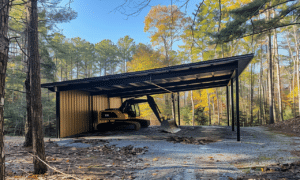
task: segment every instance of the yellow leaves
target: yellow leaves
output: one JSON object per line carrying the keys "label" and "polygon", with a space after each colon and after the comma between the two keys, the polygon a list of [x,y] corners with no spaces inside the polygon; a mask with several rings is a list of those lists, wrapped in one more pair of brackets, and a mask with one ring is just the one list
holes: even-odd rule
{"label": "yellow leaves", "polygon": [[162,60],[160,53],[151,49],[152,48],[145,46],[147,45],[142,46],[142,44],[137,50],[133,57],[132,61],[128,63],[128,67],[129,71],[139,71],[151,69],[158,68],[162,67],[162,63],[161,58]]}
{"label": "yellow leaves", "polygon": [[154,161],[158,161],[158,157],[157,157],[152,160]]}
{"label": "yellow leaves", "polygon": [[67,163],[69,163],[69,160],[66,160]]}
{"label": "yellow leaves", "polygon": [[38,175],[30,175],[26,178],[33,179],[38,179]]}
{"label": "yellow leaves", "polygon": [[[176,5],[170,6],[164,6],[156,5],[158,6],[153,6],[145,18],[144,23],[145,24],[144,28],[144,32],[149,32],[151,35],[151,41],[154,46],[154,43],[159,43],[155,45],[157,45],[160,43],[166,43],[170,37],[170,31],[173,29],[183,29],[186,25],[189,19],[185,17],[183,13],[179,10],[178,9]],[[157,38],[157,36],[159,37],[161,38]]]}

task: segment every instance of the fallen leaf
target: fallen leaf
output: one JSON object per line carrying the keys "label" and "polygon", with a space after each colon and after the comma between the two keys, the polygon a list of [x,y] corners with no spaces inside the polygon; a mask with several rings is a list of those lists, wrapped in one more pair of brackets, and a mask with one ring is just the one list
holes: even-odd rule
{"label": "fallen leaf", "polygon": [[212,159],[214,157],[210,156],[208,158]]}
{"label": "fallen leaf", "polygon": [[153,161],[158,161],[158,158],[154,158]]}
{"label": "fallen leaf", "polygon": [[38,179],[37,175],[31,175],[26,178],[34,179]]}
{"label": "fallen leaf", "polygon": [[264,170],[264,168],[261,168],[262,173]]}
{"label": "fallen leaf", "polygon": [[147,166],[151,165],[148,163],[143,164],[146,166]]}
{"label": "fallen leaf", "polygon": [[70,160],[66,160],[67,164],[69,161]]}
{"label": "fallen leaf", "polygon": [[152,173],[153,176],[156,176],[158,174],[156,173]]}

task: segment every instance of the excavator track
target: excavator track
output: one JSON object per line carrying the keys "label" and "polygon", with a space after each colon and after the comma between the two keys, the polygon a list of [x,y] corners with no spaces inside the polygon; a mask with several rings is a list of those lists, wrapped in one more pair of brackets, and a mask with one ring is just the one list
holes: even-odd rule
{"label": "excavator track", "polygon": [[135,128],[134,127],[135,131],[139,131],[141,128],[141,124],[138,122],[132,121],[128,121],[125,123],[132,124],[133,124]]}

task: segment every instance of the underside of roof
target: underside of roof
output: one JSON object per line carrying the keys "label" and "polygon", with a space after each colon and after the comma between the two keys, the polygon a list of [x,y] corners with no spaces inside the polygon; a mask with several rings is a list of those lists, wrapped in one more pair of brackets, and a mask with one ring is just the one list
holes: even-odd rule
{"label": "underside of roof", "polygon": [[62,91],[77,90],[89,92],[92,95],[106,95],[109,97],[120,97],[124,98],[133,97],[137,97],[145,95],[160,94],[171,92],[175,92],[210,88],[227,86],[231,79],[235,77],[236,72],[240,75],[250,62],[254,55],[252,54],[248,54],[244,55],[236,56],[226,58],[204,61],[161,68],[143,71],[134,72],[111,75],[89,78],[52,83],[42,84],[42,88],[47,88],[52,91],[57,92]]}

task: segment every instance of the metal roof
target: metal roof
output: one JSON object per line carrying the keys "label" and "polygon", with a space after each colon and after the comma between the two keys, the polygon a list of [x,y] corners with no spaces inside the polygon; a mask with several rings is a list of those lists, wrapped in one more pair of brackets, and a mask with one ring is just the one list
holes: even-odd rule
{"label": "metal roof", "polygon": [[88,92],[92,95],[106,95],[109,97],[120,97],[124,98],[129,97],[136,97],[146,95],[169,93],[164,88],[170,91],[175,92],[209,88],[227,86],[231,79],[235,77],[236,70],[240,75],[250,62],[254,55],[252,54],[245,54],[247,55],[242,55],[218,59],[198,62],[173,66],[142,71],[96,77],[50,83],[42,84],[42,88],[48,88],[49,90],[58,92],[60,91],[79,90]]}

